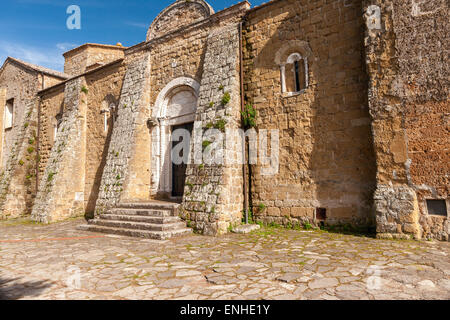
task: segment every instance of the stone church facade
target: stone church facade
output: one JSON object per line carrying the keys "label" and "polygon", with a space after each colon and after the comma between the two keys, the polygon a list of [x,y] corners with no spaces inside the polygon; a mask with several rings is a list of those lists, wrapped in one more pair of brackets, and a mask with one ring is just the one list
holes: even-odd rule
{"label": "stone church facade", "polygon": [[[256,221],[286,225],[321,224],[375,227],[379,238],[434,238],[447,241],[450,232],[449,213],[449,157],[448,48],[448,2],[444,0],[421,1],[341,0],[326,1],[274,0],[252,9],[246,0],[217,13],[203,0],[178,0],[160,13],[150,26],[145,41],[132,47],[86,44],[65,53],[64,74],[8,58],[0,72],[0,111],[2,115],[0,220],[30,215],[34,220],[47,223],[85,215],[97,217],[125,205],[152,203],[177,203],[175,214],[181,216],[189,226],[207,235],[218,235],[241,223],[247,204]],[[270,162],[261,161],[266,157],[259,152],[251,165],[230,161],[219,163],[202,163],[202,155],[211,143],[208,132],[221,133],[225,138],[222,152],[234,160],[242,158],[243,143],[240,136],[230,134],[243,128],[242,112],[250,104],[256,111],[256,121],[247,143],[248,147],[267,145]],[[171,157],[176,128],[191,131],[188,165],[175,165]]]}

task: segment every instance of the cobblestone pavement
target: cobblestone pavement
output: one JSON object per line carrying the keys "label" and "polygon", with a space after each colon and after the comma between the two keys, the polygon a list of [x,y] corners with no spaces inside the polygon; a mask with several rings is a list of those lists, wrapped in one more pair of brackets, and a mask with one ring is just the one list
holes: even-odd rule
{"label": "cobblestone pavement", "polygon": [[248,235],[228,235],[217,238],[194,235],[167,241],[158,241],[109,236],[78,231],[75,226],[82,224],[81,219],[45,226],[41,225],[0,223],[0,298],[7,299],[227,299],[450,299],[450,243],[436,242],[392,241],[315,231],[305,231],[265,228]]}

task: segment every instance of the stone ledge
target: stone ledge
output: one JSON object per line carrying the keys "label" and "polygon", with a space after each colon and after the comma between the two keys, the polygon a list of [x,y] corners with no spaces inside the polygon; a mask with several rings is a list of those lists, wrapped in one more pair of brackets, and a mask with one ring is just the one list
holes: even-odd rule
{"label": "stone ledge", "polygon": [[254,224],[249,224],[245,225],[241,225],[234,228],[232,230],[233,233],[242,234],[247,234],[253,231],[258,230],[260,229],[260,225]]}

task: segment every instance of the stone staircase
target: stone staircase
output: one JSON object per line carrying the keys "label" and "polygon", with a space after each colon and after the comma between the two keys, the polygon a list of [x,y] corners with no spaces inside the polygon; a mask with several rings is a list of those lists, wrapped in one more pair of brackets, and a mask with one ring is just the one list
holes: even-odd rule
{"label": "stone staircase", "polygon": [[98,232],[102,233],[161,240],[165,240],[177,236],[191,234],[193,230],[186,227],[186,223],[178,216],[178,210],[179,204],[167,202],[154,201],[143,203],[123,203],[116,208],[111,209],[105,213],[88,222],[88,224],[79,226],[78,229],[85,231]]}

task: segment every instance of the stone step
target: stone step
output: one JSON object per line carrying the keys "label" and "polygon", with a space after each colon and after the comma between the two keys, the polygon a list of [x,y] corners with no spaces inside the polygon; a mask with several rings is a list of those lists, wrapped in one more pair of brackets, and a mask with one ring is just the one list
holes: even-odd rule
{"label": "stone step", "polygon": [[161,224],[181,222],[181,220],[179,217],[169,216],[168,217],[162,216],[163,217],[158,216],[154,216],[132,215],[109,214],[108,214],[103,214],[98,217],[102,220],[111,220],[139,222],[143,222],[155,224]]}
{"label": "stone step", "polygon": [[89,225],[105,226],[106,227],[117,228],[132,229],[154,231],[171,231],[186,228],[186,222],[179,222],[163,224],[155,224],[143,222],[121,221],[110,220],[96,219],[93,220],[89,221]]}
{"label": "stone step", "polygon": [[121,203],[116,207],[119,209],[141,209],[162,210],[168,210],[173,213],[171,214],[174,215],[178,215],[178,210],[181,204],[177,203],[170,202],[156,201],[152,201],[150,202],[127,202]]}
{"label": "stone step", "polygon": [[108,211],[107,214],[120,215],[144,216],[153,217],[172,217],[174,216],[172,212],[168,210],[162,210],[146,209],[142,209],[120,208],[113,208]]}
{"label": "stone step", "polygon": [[176,230],[168,231],[154,231],[133,229],[115,228],[89,224],[87,225],[82,225],[77,228],[80,230],[94,232],[134,237],[144,238],[158,240],[166,240],[173,237],[177,236],[188,235],[192,233],[192,229],[186,228]]}

